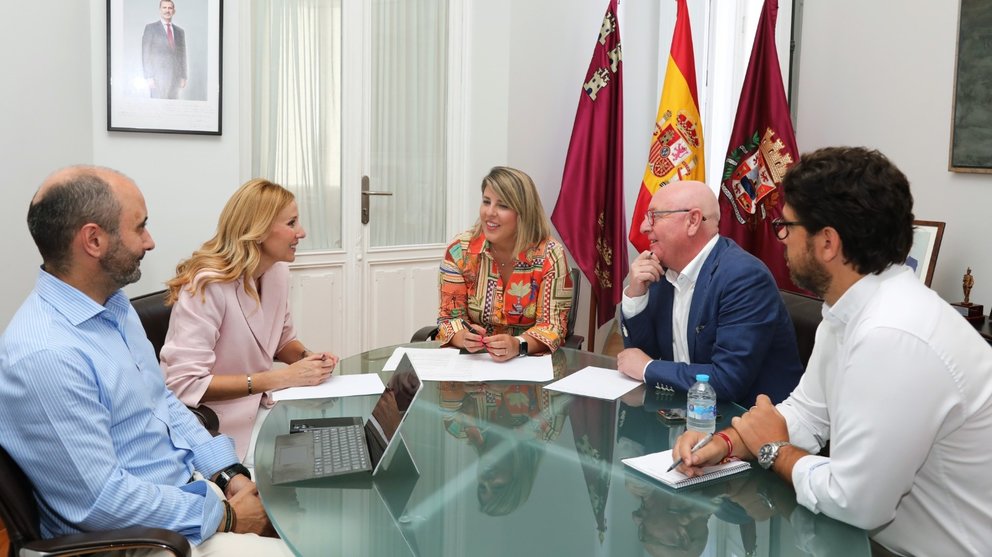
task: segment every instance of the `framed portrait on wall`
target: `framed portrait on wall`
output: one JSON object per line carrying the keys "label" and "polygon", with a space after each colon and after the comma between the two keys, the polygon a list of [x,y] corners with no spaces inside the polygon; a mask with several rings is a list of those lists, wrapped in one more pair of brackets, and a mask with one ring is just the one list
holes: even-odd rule
{"label": "framed portrait on wall", "polygon": [[945,222],[914,220],[913,243],[906,264],[913,269],[916,275],[927,287],[931,286],[932,279],[945,225]]}
{"label": "framed portrait on wall", "polygon": [[221,135],[222,70],[222,0],[107,0],[107,130],[116,131]]}
{"label": "framed portrait on wall", "polygon": [[992,58],[992,4],[986,0],[960,0],[960,6],[956,57],[949,169],[955,172],[992,173],[992,105],[988,101],[988,84],[992,79],[992,66],[987,61]]}

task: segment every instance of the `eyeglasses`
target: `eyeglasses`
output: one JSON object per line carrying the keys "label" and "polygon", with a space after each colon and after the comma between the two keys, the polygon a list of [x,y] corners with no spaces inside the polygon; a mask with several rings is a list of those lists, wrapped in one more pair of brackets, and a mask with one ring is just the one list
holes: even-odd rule
{"label": "eyeglasses", "polygon": [[[692,211],[692,209],[679,209],[675,210],[648,210],[645,214],[645,219],[652,228],[660,216],[661,217],[671,214],[682,213],[687,213]],[[701,220],[705,221],[707,220],[704,215]]]}
{"label": "eyeglasses", "polygon": [[779,240],[785,240],[788,236],[790,227],[803,224],[799,221],[787,221],[780,218],[776,218],[771,221],[774,233]]}

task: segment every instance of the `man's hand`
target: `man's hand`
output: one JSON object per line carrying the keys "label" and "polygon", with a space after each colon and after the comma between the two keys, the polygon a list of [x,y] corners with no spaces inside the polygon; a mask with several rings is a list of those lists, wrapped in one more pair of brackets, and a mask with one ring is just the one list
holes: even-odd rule
{"label": "man's hand", "polygon": [[628,297],[636,297],[643,296],[646,292],[651,283],[656,282],[664,275],[664,270],[657,257],[651,252],[646,250],[638,255],[633,262],[630,263],[628,276],[629,282],[625,292]]}
{"label": "man's hand", "polygon": [[706,434],[700,431],[693,431],[689,430],[679,436],[672,448],[672,460],[677,461],[680,457],[682,461],[677,470],[690,477],[703,475],[702,466],[710,466],[719,462],[727,455],[727,446],[719,439],[715,437],[708,443],[694,453],[692,449]]}
{"label": "man's hand", "polygon": [[253,533],[259,535],[272,535],[274,531],[266,514],[256,488],[253,483],[251,489],[242,489],[228,500],[235,512],[236,520],[234,532],[239,533]]}
{"label": "man's hand", "polygon": [[630,377],[643,382],[644,378],[644,371],[646,366],[652,359],[640,349],[636,348],[627,348],[618,353],[616,358],[618,371]]}
{"label": "man's hand", "polygon": [[678,466],[677,470],[690,477],[702,475],[702,467],[717,464],[727,455],[727,446],[721,439],[714,437],[710,442],[693,453],[690,449],[707,435],[701,432],[689,430],[682,434],[676,441],[672,449],[673,462],[682,457],[683,462]]}
{"label": "man's hand", "polygon": [[253,490],[257,488],[253,481],[242,474],[235,474],[229,481],[225,490],[225,496],[229,499],[239,492],[245,489]]}
{"label": "man's hand", "polygon": [[757,455],[762,446],[771,442],[789,440],[788,427],[786,421],[766,395],[759,395],[754,406],[742,416],[733,418],[731,423],[752,455]]}

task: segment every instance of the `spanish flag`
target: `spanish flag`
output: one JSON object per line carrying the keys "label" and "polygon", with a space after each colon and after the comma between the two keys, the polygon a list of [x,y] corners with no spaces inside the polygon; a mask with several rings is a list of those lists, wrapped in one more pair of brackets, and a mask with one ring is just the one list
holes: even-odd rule
{"label": "spanish flag", "polygon": [[629,239],[639,252],[648,249],[649,243],[640,228],[652,196],[658,189],[673,181],[694,180],[704,181],[704,157],[703,136],[699,108],[690,22],[686,0],[677,0],[677,17],[654,132],[651,140],[647,165],[635,205]]}

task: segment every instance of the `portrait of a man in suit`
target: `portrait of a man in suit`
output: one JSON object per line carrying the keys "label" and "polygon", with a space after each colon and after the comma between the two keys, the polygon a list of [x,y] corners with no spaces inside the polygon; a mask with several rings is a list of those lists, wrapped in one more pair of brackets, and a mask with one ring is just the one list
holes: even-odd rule
{"label": "portrait of a man in suit", "polygon": [[148,85],[151,98],[166,99],[178,99],[180,89],[185,89],[187,82],[187,55],[185,31],[172,23],[176,10],[173,0],[159,0],[160,19],[145,26],[142,38],[142,60],[144,77]]}

